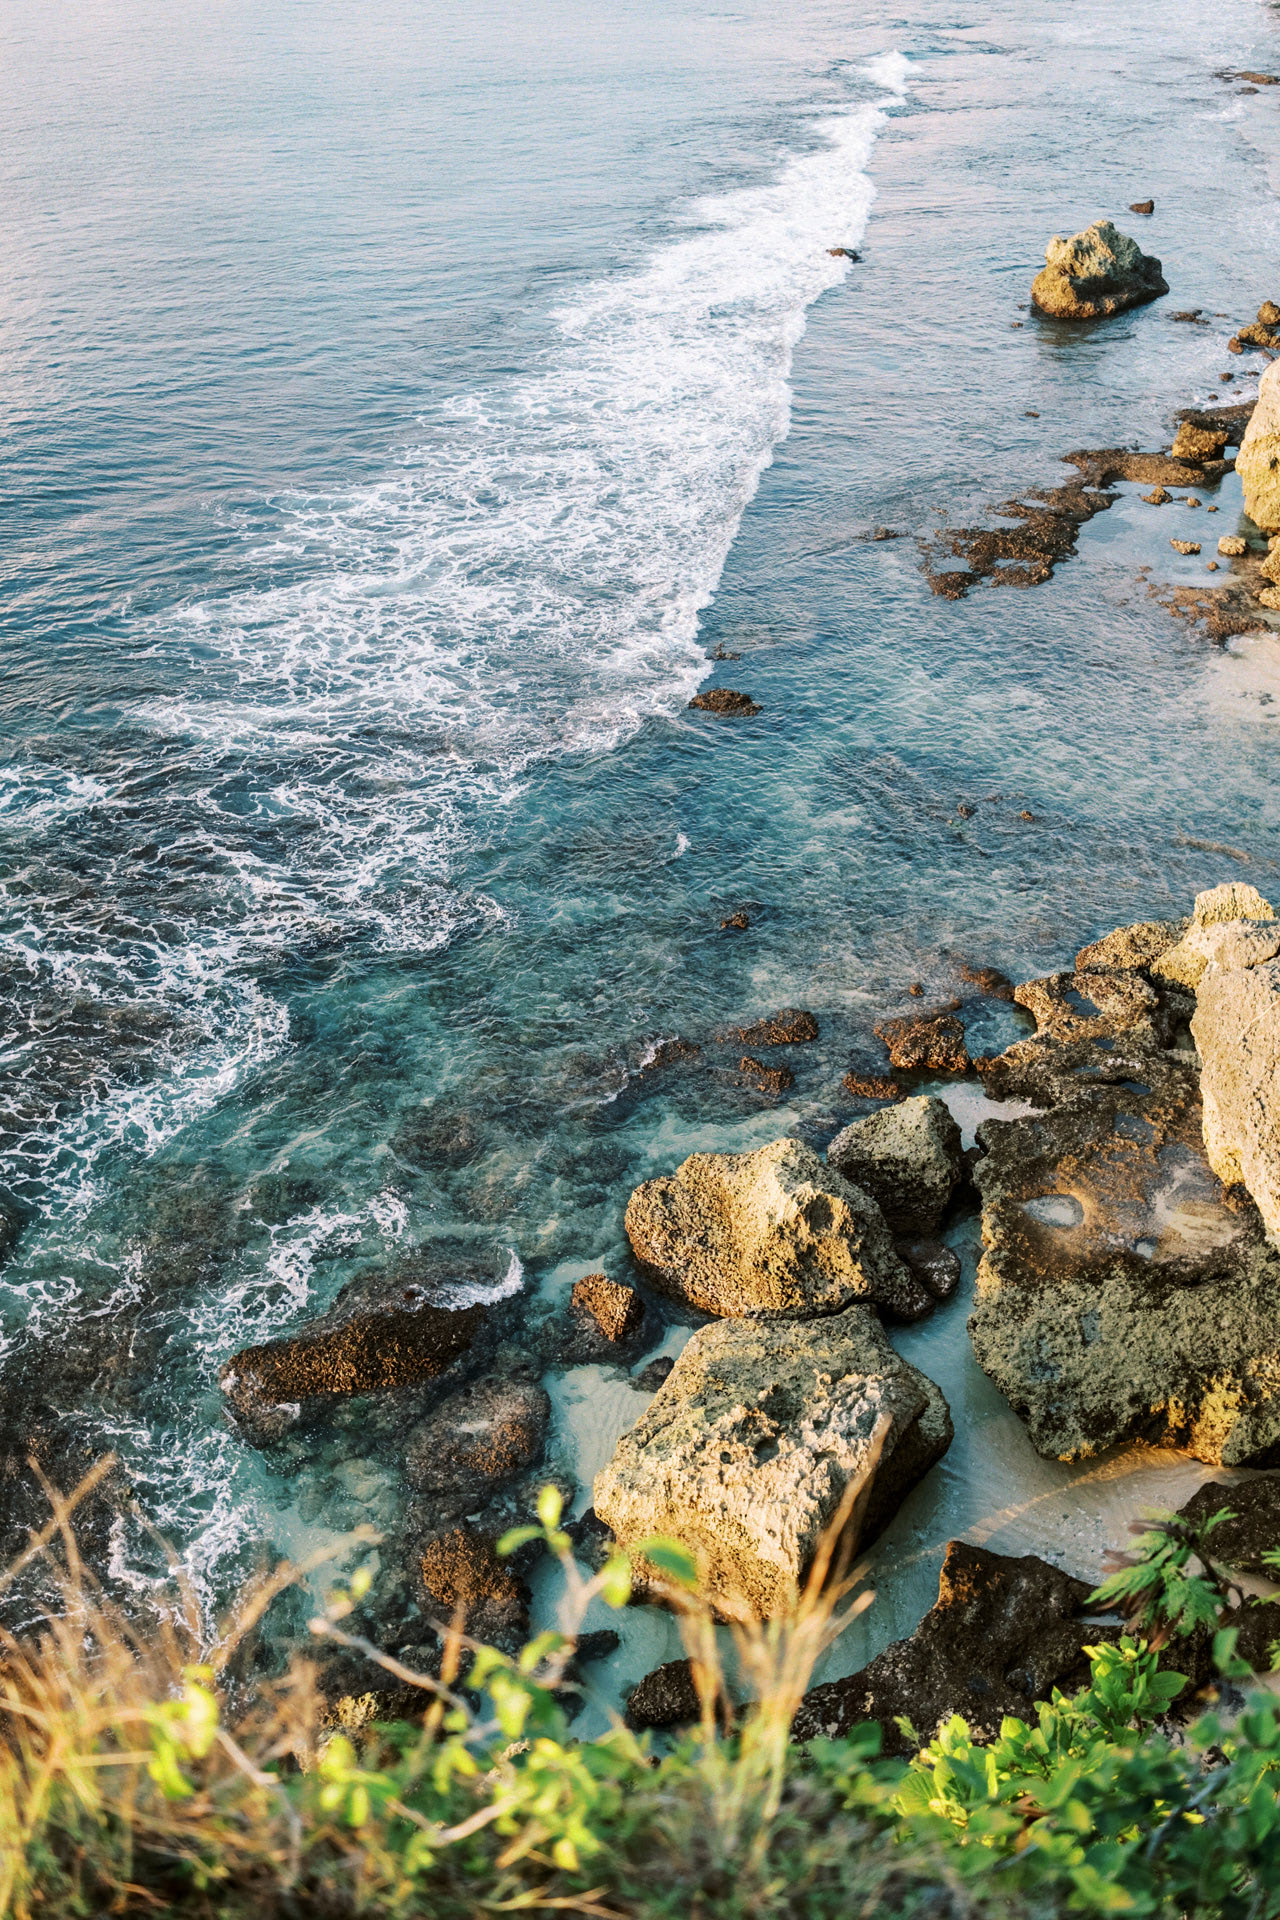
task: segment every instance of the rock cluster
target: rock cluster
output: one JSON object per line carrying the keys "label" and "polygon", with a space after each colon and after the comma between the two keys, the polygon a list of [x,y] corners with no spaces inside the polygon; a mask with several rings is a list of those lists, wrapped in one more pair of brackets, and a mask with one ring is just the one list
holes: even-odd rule
{"label": "rock cluster", "polygon": [[[947,1405],[935,1385],[894,1352],[869,1309],[855,1305],[819,1321],[728,1320],[704,1326],[692,1336],[640,1423],[620,1440],[611,1461],[594,1479],[594,1510],[626,1548],[657,1532],[680,1539],[696,1557],[702,1587],[723,1619],[747,1620],[782,1615],[794,1608],[824,1533],[841,1517],[849,1549],[885,1525],[912,1486],[945,1451],[953,1434]],[[640,1585],[662,1585],[640,1559],[635,1566]]]}
{"label": "rock cluster", "polygon": [[1040,310],[1056,318],[1086,320],[1107,316],[1150,301],[1169,291],[1158,259],[1144,253],[1135,240],[1121,234],[1109,220],[1099,220],[1067,240],[1055,235],[1046,248],[1046,265],[1032,283],[1032,300]]}

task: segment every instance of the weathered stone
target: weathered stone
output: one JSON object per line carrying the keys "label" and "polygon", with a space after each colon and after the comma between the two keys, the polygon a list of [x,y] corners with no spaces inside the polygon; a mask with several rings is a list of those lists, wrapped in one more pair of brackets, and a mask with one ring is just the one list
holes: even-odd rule
{"label": "weathered stone", "polygon": [[1171,451],[1173,458],[1197,464],[1221,458],[1228,441],[1228,430],[1222,427],[1206,428],[1183,422],[1180,426],[1174,439]]}
{"label": "weathered stone", "polygon": [[[893,1351],[871,1312],[857,1305],[826,1319],[802,1324],[738,1320],[705,1325],[692,1336],[653,1402],[594,1481],[594,1508],[626,1549],[655,1532],[681,1539],[698,1563],[701,1589],[723,1618],[744,1620],[782,1615],[793,1609],[824,1534],[844,1509],[844,1545],[850,1550],[884,1526],[910,1490],[949,1445],[952,1431],[947,1405],[937,1388]],[[640,1585],[661,1584],[641,1560],[636,1566]]]}
{"label": "weathered stone", "polygon": [[785,1067],[770,1067],[755,1057],[746,1055],[739,1060],[738,1071],[745,1082],[760,1092],[776,1096],[780,1095],[793,1087],[795,1077],[791,1070]]}
{"label": "weathered stone", "polygon": [[1153,962],[1151,970],[1160,980],[1195,989],[1219,946],[1213,931],[1220,926],[1245,921],[1273,921],[1275,917],[1269,904],[1251,884],[1225,883],[1198,895],[1192,920],[1182,939]]}
{"label": "weathered stone", "polygon": [[875,1034],[886,1044],[892,1066],[900,1070],[937,1073],[967,1073],[971,1067],[962,1022],[951,1014],[939,1012],[904,1016],[883,1020],[874,1027]]}
{"label": "weathered stone", "polygon": [[930,1309],[931,1299],[894,1253],[888,1228],[873,1199],[829,1168],[800,1140],[782,1139],[749,1154],[694,1154],[673,1174],[646,1182],[633,1193],[626,1212],[626,1231],[637,1260],[657,1289],[707,1314],[799,1317],[833,1311],[856,1299],[870,1300],[901,1318],[916,1318]]}
{"label": "weathered stone", "polygon": [[1200,543],[1174,538],[1170,540],[1171,547],[1177,552],[1185,556],[1198,555],[1201,551]]}
{"label": "weathered stone", "polygon": [[1267,1566],[1263,1556],[1280,1548],[1280,1476],[1268,1475],[1229,1484],[1213,1482],[1204,1483],[1178,1511],[1182,1517],[1199,1524],[1218,1512],[1227,1511],[1234,1517],[1221,1523],[1211,1534],[1206,1545],[1214,1560],[1234,1570],[1275,1579],[1275,1568]]}
{"label": "weathered stone", "polygon": [[957,1288],[962,1272],[961,1260],[955,1251],[940,1241],[928,1239],[899,1243],[897,1250],[910,1269],[936,1299],[943,1300],[951,1298]]}
{"label": "weathered stone", "polygon": [[723,687],[715,687],[696,694],[688,703],[690,708],[708,712],[721,716],[737,716],[750,717],[758,714],[762,709],[750,695],[744,692]]}
{"label": "weathered stone", "polygon": [[416,1491],[437,1496],[442,1510],[455,1513],[470,1511],[506,1481],[529,1468],[541,1459],[551,1404],[543,1388],[530,1380],[485,1380],[463,1388],[450,1396],[410,1434],[405,1451],[405,1478]]}
{"label": "weathered stone", "polygon": [[1107,316],[1154,299],[1169,291],[1158,259],[1144,253],[1135,241],[1119,232],[1109,220],[1099,220],[1067,241],[1056,235],[1046,248],[1046,266],[1034,279],[1031,291],[1034,305],[1054,317],[1079,321]]}
{"label": "weathered stone", "polygon": [[1217,548],[1219,554],[1225,557],[1243,557],[1247,551],[1247,542],[1243,536],[1224,535],[1219,537]]}
{"label": "weathered stone", "polygon": [[902,1097],[902,1090],[896,1082],[879,1077],[864,1075],[850,1069],[843,1077],[842,1084],[847,1092],[854,1097],[864,1099],[895,1101]]}
{"label": "weathered stone", "polygon": [[1260,381],[1257,403],[1240,445],[1236,461],[1236,470],[1243,484],[1245,512],[1264,531],[1280,531],[1280,361],[1265,368]]}
{"label": "weathered stone", "polygon": [[819,1037],[819,1025],[812,1013],[804,1009],[783,1008],[748,1025],[729,1029],[726,1037],[748,1046],[767,1048],[780,1045],[811,1042]]}
{"label": "weathered stone", "polygon": [[1181,939],[1190,923],[1185,919],[1177,921],[1150,921],[1119,928],[1080,950],[1075,959],[1076,970],[1082,972],[1101,970],[1141,970],[1150,966]]}
{"label": "weathered stone", "polygon": [[644,1319],[644,1304],[640,1295],[632,1288],[612,1280],[605,1273],[594,1273],[579,1280],[574,1284],[571,1295],[571,1306],[579,1313],[587,1316],[605,1339],[614,1344],[624,1343],[639,1331]]}
{"label": "weathered stone", "polygon": [[836,1136],[827,1149],[827,1160],[847,1181],[871,1194],[895,1232],[926,1233],[938,1225],[962,1173],[961,1131],[942,1100],[920,1095],[853,1123]]}
{"label": "weathered stone", "polygon": [[498,1559],[492,1540],[467,1528],[457,1528],[428,1542],[421,1553],[420,1568],[426,1603],[440,1626],[449,1626],[457,1618],[470,1637],[510,1651],[522,1644],[528,1631],[530,1591],[509,1560]]}
{"label": "weathered stone", "polygon": [[[358,1277],[343,1288],[331,1309],[297,1334],[241,1350],[225,1364],[219,1380],[228,1406],[247,1436],[260,1444],[281,1437],[298,1418],[305,1403],[320,1398],[404,1386],[436,1377],[470,1347],[487,1311],[478,1305],[455,1310],[434,1303],[429,1286],[393,1272],[378,1271]],[[494,1272],[461,1255],[453,1262],[440,1256],[441,1269],[452,1279],[481,1279],[492,1286]]]}
{"label": "weathered stone", "polygon": [[690,1659],[684,1658],[667,1662],[650,1671],[629,1692],[626,1699],[626,1721],[635,1729],[667,1727],[697,1721],[702,1710]]}
{"label": "weathered stone", "polygon": [[1280,1243],[1280,958],[1280,928],[1245,922],[1216,929],[1220,940],[1199,986],[1192,1031],[1201,1056],[1204,1141],[1210,1164],[1225,1183],[1242,1183],[1252,1195],[1270,1237]]}
{"label": "weathered stone", "polygon": [[980,1743],[996,1739],[1003,1716],[1030,1718],[1035,1702],[1047,1699],[1055,1686],[1069,1693],[1088,1681],[1089,1661],[1084,1649],[1104,1635],[1084,1618],[1091,1587],[1032,1555],[1012,1559],[960,1541],[949,1542],[940,1576],[938,1600],[911,1636],[891,1645],[858,1673],[817,1687],[805,1696],[793,1725],[793,1738],[840,1737],[865,1721],[878,1721],[883,1731],[883,1751],[890,1756],[914,1753],[916,1745],[895,1723],[904,1716],[926,1742],[953,1713],[964,1716]]}

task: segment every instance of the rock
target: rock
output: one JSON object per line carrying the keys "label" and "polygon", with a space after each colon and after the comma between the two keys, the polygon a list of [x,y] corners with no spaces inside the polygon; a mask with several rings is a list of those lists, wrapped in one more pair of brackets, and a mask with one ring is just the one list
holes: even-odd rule
{"label": "rock", "polygon": [[666,1662],[645,1675],[626,1697],[626,1722],[634,1729],[661,1728],[698,1721],[701,1713],[701,1704],[693,1676],[691,1659],[684,1658]]}
{"label": "rock", "polygon": [[1274,349],[1280,342],[1280,331],[1269,325],[1255,322],[1242,326],[1239,330],[1237,337],[1242,344],[1268,350]]}
{"label": "rock", "polygon": [[1226,1185],[1241,1184],[1250,1192],[1272,1241],[1280,1242],[1280,957],[1280,923],[1241,922],[1204,930],[1217,941],[1208,947],[1206,970],[1199,983],[1192,1032],[1202,1061],[1203,1137],[1210,1165]]}
{"label": "rock", "polygon": [[1273,584],[1280,582],[1280,550],[1269,549],[1267,556],[1261,563],[1259,569],[1260,576]]}
{"label": "rock", "polygon": [[724,918],[720,924],[722,929],[745,930],[749,928],[751,923],[747,914],[743,912],[735,912]]}
{"label": "rock", "polygon": [[1270,906],[1252,885],[1237,882],[1225,884],[1198,895],[1192,920],[1181,940],[1152,963],[1153,977],[1193,989],[1198,986],[1216,946],[1211,930],[1220,924],[1242,920],[1271,921],[1275,917]]}
{"label": "rock", "polygon": [[[998,969],[986,966],[974,966],[966,962],[960,962],[958,969],[960,977],[965,983],[975,986],[983,996],[1004,1001],[1011,1001],[1013,997],[1013,983],[1008,976]],[[1021,814],[1020,818],[1032,818],[1027,814]]]}
{"label": "rock", "polygon": [[1265,300],[1257,312],[1257,320],[1264,325],[1275,327],[1280,325],[1280,305],[1270,300]]}
{"label": "rock", "polygon": [[1109,220],[1100,220],[1066,241],[1056,235],[1046,249],[1046,267],[1034,278],[1031,299],[1040,310],[1056,318],[1086,320],[1109,315],[1155,299],[1169,290],[1157,258],[1144,254],[1136,242],[1120,233]]}
{"label": "rock", "polygon": [[678,1036],[652,1044],[641,1061],[641,1070],[646,1073],[658,1071],[677,1064],[690,1062],[702,1058],[703,1048],[698,1044]]}
{"label": "rock", "polygon": [[924,1239],[899,1244],[897,1250],[904,1261],[937,1300],[944,1301],[952,1297],[960,1281],[962,1266],[958,1254],[941,1242],[933,1239]]}
{"label": "rock", "polygon": [[1280,1547],[1280,1476],[1264,1476],[1228,1485],[1211,1481],[1202,1485],[1178,1511],[1181,1517],[1198,1523],[1225,1509],[1235,1517],[1220,1524],[1210,1536],[1209,1550],[1215,1560],[1237,1571],[1275,1579],[1275,1570],[1266,1566],[1263,1555]]}
{"label": "rock", "polygon": [[828,1163],[847,1180],[872,1196],[893,1231],[923,1234],[938,1226],[962,1173],[961,1131],[944,1102],[934,1097],[917,1096],[852,1123],[836,1136],[827,1149]]}
{"label": "rock", "polygon": [[1154,488],[1152,492],[1143,496],[1144,501],[1149,504],[1167,504],[1173,497],[1163,486],[1159,485]]}
{"label": "rock", "polygon": [[892,1101],[902,1098],[902,1091],[898,1084],[890,1080],[860,1074],[852,1070],[843,1075],[842,1086],[855,1098]]}
{"label": "rock", "polygon": [[1171,539],[1170,544],[1173,549],[1183,555],[1197,555],[1202,551],[1199,543],[1192,542],[1176,539]]}
{"label": "rock", "polygon": [[1241,536],[1224,535],[1219,537],[1217,548],[1219,554],[1228,557],[1242,557],[1247,551],[1247,541]]}
{"label": "rock", "polygon": [[480,1140],[475,1124],[468,1114],[443,1106],[417,1108],[402,1121],[391,1143],[392,1151],[410,1166],[424,1169],[439,1166],[457,1166],[466,1164],[479,1152]]}
{"label": "rock", "polygon": [[541,1460],[550,1412],[550,1401],[542,1387],[530,1380],[485,1380],[468,1386],[451,1395],[409,1435],[405,1451],[405,1477],[415,1491],[437,1496],[440,1508],[454,1514],[472,1511],[502,1484]]}
{"label": "rock", "polygon": [[673,1356],[660,1355],[646,1364],[634,1377],[636,1386],[644,1391],[655,1392],[666,1380],[675,1364]]}
{"label": "rock", "polygon": [[794,1075],[789,1068],[768,1067],[761,1061],[749,1055],[740,1058],[738,1070],[758,1091],[772,1095],[779,1095],[794,1085]]}
{"label": "rock", "polygon": [[963,1542],[950,1541],[941,1571],[938,1600],[910,1637],[890,1645],[860,1672],[810,1690],[802,1702],[793,1725],[793,1739],[840,1738],[865,1721],[876,1720],[883,1730],[882,1752],[892,1757],[913,1754],[917,1746],[895,1723],[903,1715],[926,1743],[952,1714],[963,1715],[982,1744],[996,1739],[1004,1716],[1033,1720],[1034,1703],[1047,1699],[1055,1686],[1070,1694],[1088,1681],[1090,1664],[1085,1648],[1108,1635],[1085,1618],[1090,1587],[1035,1556],[1007,1557]]}
{"label": "rock", "polygon": [[594,1273],[579,1280],[574,1284],[571,1295],[571,1304],[574,1310],[588,1318],[604,1339],[613,1344],[623,1344],[640,1331],[644,1317],[644,1302],[633,1288],[611,1280],[605,1273]]}
{"label": "rock", "polygon": [[1171,448],[1172,458],[1198,465],[1206,461],[1221,459],[1228,442],[1228,429],[1221,427],[1206,428],[1184,421],[1179,427]]}
{"label": "rock", "polygon": [[726,1037],[748,1046],[769,1047],[786,1044],[799,1044],[816,1040],[819,1036],[819,1025],[812,1013],[804,1009],[784,1008],[773,1014],[762,1018],[749,1025],[730,1029]]}
{"label": "rock", "polygon": [[[681,1539],[698,1562],[701,1590],[722,1618],[741,1621],[785,1615],[794,1607],[822,1537],[845,1505],[845,1543],[850,1551],[885,1525],[910,1490],[949,1445],[952,1431],[948,1408],[937,1388],[893,1351],[871,1312],[857,1305],[823,1320],[799,1324],[740,1320],[716,1322],[695,1332],[649,1408],[594,1481],[594,1508],[626,1549],[655,1532]],[[655,1585],[642,1560],[635,1564],[640,1586]]]}
{"label": "rock", "polygon": [[[233,1356],[222,1369],[219,1383],[237,1423],[256,1444],[281,1437],[299,1417],[307,1400],[408,1385],[436,1377],[471,1346],[487,1311],[478,1305],[454,1310],[433,1303],[427,1285],[406,1281],[401,1274],[380,1271],[358,1277],[343,1288],[330,1310],[299,1333],[245,1349]],[[435,1260],[451,1280],[471,1276],[493,1285],[494,1271],[461,1253],[455,1261],[440,1253]]]}
{"label": "rock", "polygon": [[1245,511],[1258,527],[1269,532],[1280,530],[1280,361],[1264,369],[1259,385],[1258,399],[1240,445],[1236,460],[1236,471],[1243,483]]}
{"label": "rock", "polygon": [[930,1309],[931,1299],[894,1253],[888,1228],[874,1200],[825,1165],[802,1141],[782,1138],[752,1153],[691,1155],[674,1174],[647,1181],[633,1192],[626,1213],[626,1231],[638,1263],[658,1290],[702,1312],[722,1316],[798,1317],[835,1311],[854,1299],[868,1299],[900,1318],[915,1319]]}
{"label": "rock", "polygon": [[965,819],[972,818],[976,810],[972,804],[964,801],[957,803],[955,811],[958,817]]}
{"label": "rock", "polygon": [[763,709],[745,692],[722,687],[716,687],[702,691],[689,701],[690,708],[724,716],[754,716]]}
{"label": "rock", "polygon": [[1148,921],[1116,929],[1099,940],[1081,949],[1076,955],[1075,966],[1078,972],[1101,970],[1142,970],[1150,966],[1179,942],[1190,924],[1189,920],[1174,921]]}
{"label": "rock", "polygon": [[528,1632],[530,1592],[509,1561],[500,1560],[490,1539],[467,1528],[457,1528],[428,1542],[419,1559],[426,1604],[440,1626],[449,1626],[457,1617],[471,1638],[511,1651],[522,1645]]}
{"label": "rock", "polygon": [[892,1065],[898,1069],[920,1072],[964,1074],[970,1070],[971,1064],[965,1043],[965,1031],[962,1022],[952,1015],[923,1013],[884,1020],[876,1025],[874,1032],[885,1042]]}

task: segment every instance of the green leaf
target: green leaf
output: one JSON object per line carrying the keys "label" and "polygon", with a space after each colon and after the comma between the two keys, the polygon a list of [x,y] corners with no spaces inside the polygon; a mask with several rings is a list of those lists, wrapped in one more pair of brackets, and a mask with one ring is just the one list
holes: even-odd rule
{"label": "green leaf", "polygon": [[611,1608],[618,1609],[625,1607],[631,1597],[632,1585],[632,1573],[630,1560],[626,1555],[615,1554],[606,1562],[599,1575],[601,1596]]}
{"label": "green leaf", "polygon": [[563,1509],[563,1497],[558,1488],[549,1484],[541,1489],[538,1496],[536,1510],[543,1526],[549,1531],[555,1530],[559,1525]]}
{"label": "green leaf", "polygon": [[497,1541],[495,1551],[501,1557],[509,1556],[531,1541],[542,1537],[542,1528],[532,1525],[523,1525],[508,1530]]}

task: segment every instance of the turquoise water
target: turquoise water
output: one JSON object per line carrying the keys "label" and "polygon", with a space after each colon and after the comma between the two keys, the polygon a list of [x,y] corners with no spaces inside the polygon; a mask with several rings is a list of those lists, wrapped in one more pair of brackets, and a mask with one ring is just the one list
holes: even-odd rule
{"label": "turquoise water", "polygon": [[[175,1540],[210,1602],[257,1539],[293,1547],[361,1517],[361,1502],[320,1472],[277,1477],[226,1427],[215,1379],[230,1352],[314,1315],[352,1272],[430,1237],[471,1237],[535,1300],[600,1266],[627,1275],[620,1216],[632,1185],[690,1152],[800,1133],[821,1145],[852,1112],[840,1075],[878,1063],[871,1025],[915,981],[949,992],[957,957],[1029,974],[1120,920],[1175,911],[1224,874],[1275,885],[1277,642],[1263,636],[1220,655],[1167,616],[1134,578],[1203,579],[1166,544],[1193,516],[1145,509],[1130,488],[1047,588],[937,601],[919,571],[915,534],[1061,472],[1067,447],[1164,441],[1173,406],[1252,389],[1223,340],[1275,288],[1277,100],[1240,95],[1216,70],[1277,64],[1273,26],[1249,0],[1188,8],[1173,37],[1153,0],[1120,10],[1081,0],[1053,18],[993,0],[963,18],[944,5],[690,8],[639,0],[606,22],[585,7],[232,4],[178,21],[160,6],[54,7],[4,25],[1,191],[11,249],[1,317],[5,766],[0,771],[4,1177],[24,1230],[3,1275],[7,1446],[118,1447],[144,1514]],[[968,1420],[957,1450],[901,1522],[905,1558],[1073,1476],[1040,1463],[966,1358],[961,1302],[912,1335]],[[1164,259],[1171,299],[1084,334],[1030,319],[1021,306],[1047,237],[1109,213]],[[706,1077],[644,1075],[652,1043],[791,1004],[813,1008],[822,1028],[783,1104]],[[637,1396],[597,1374],[557,1384],[556,1450],[584,1474]],[[428,1164],[408,1145],[424,1110],[475,1137],[461,1164]],[[746,687],[764,711],[734,722],[686,709],[701,683]],[[122,1578],[150,1578],[147,1540],[124,1529],[113,1545]],[[971,1002],[975,1048],[1009,1038],[1007,1014]],[[883,1617],[920,1610],[906,1580]]]}

